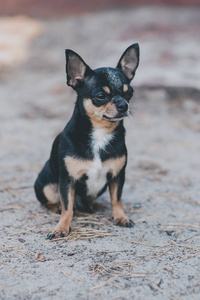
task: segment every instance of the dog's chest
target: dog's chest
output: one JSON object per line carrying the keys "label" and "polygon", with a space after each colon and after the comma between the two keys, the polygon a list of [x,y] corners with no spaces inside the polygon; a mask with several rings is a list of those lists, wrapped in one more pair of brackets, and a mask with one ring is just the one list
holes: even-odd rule
{"label": "dog's chest", "polygon": [[86,182],[87,188],[87,194],[90,196],[96,196],[100,190],[104,187],[107,181],[107,174],[109,170],[107,166],[104,166],[100,159],[99,158],[95,158],[91,165],[91,166],[87,173],[86,172],[87,178]]}
{"label": "dog's chest", "polygon": [[78,182],[84,180],[86,187],[87,195],[95,198],[98,194],[105,186],[108,181],[108,173],[113,177],[117,176],[117,175],[124,166],[126,162],[126,158],[125,154],[121,156],[116,158],[110,157],[109,159],[102,161],[100,152],[105,150],[108,155],[106,146],[107,147],[113,138],[113,133],[107,133],[104,129],[99,129],[92,132],[90,141],[93,154],[93,159],[84,159],[78,158],[74,156],[66,156],[64,160],[68,172],[70,177],[72,177],[75,182]]}
{"label": "dog's chest", "polygon": [[87,173],[87,178],[88,178],[86,183],[87,185],[87,191],[88,195],[94,196],[98,194],[98,193],[105,185],[107,181],[107,174],[109,171],[109,165],[105,163],[102,162],[100,155],[100,151],[105,150],[106,147],[112,139],[113,138],[113,134],[109,133],[102,129],[97,129],[92,132],[91,139],[91,145],[94,156]]}

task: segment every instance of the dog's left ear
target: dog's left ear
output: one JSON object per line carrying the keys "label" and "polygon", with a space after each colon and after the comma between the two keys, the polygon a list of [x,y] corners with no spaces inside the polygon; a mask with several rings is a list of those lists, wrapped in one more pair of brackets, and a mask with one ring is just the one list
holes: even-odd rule
{"label": "dog's left ear", "polygon": [[68,85],[75,89],[83,83],[86,77],[93,74],[93,72],[90,68],[79,55],[75,52],[69,49],[67,49],[65,50],[66,60],[66,65],[67,83]]}
{"label": "dog's left ear", "polygon": [[123,71],[126,76],[130,81],[134,78],[135,74],[135,72],[139,64],[139,47],[138,43],[135,43],[128,47],[122,55],[118,63],[117,68],[119,68]]}

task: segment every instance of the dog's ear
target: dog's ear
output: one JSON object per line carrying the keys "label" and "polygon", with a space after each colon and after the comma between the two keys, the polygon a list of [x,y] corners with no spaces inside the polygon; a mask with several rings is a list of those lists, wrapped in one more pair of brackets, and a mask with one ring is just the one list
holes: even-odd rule
{"label": "dog's ear", "polygon": [[92,75],[93,71],[90,68],[83,60],[78,54],[73,51],[69,49],[67,49],[65,50],[66,60],[66,68],[67,80],[67,84],[75,89],[82,83],[83,83],[86,77],[90,75]]}
{"label": "dog's ear", "polygon": [[135,72],[139,64],[139,45],[136,43],[128,47],[122,55],[118,63],[117,68],[119,68],[123,71],[126,76],[130,81],[134,78],[135,74]]}

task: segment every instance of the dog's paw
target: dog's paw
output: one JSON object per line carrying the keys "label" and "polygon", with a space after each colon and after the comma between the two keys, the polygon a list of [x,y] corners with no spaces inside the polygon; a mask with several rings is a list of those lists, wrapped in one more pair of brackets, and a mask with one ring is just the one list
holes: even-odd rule
{"label": "dog's paw", "polygon": [[115,223],[117,226],[121,226],[129,228],[133,227],[135,224],[132,220],[125,216],[126,217],[117,218],[115,219]]}
{"label": "dog's paw", "polygon": [[63,229],[56,229],[53,231],[47,234],[47,238],[46,239],[52,240],[58,238],[62,238],[68,236],[68,235],[71,231],[71,227],[70,226],[69,230]]}

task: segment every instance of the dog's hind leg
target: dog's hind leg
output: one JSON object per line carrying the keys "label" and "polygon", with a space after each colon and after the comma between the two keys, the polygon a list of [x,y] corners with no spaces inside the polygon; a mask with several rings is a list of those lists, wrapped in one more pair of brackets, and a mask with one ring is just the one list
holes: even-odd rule
{"label": "dog's hind leg", "polygon": [[39,174],[37,179],[34,185],[35,193],[37,198],[41,203],[42,204],[56,212],[59,212],[60,206],[60,200],[58,188],[58,183],[54,175],[51,170],[49,165],[49,161],[47,161],[47,162],[42,170]]}
{"label": "dog's hind leg", "polygon": [[62,212],[61,211],[60,199],[58,189],[58,184],[56,183],[50,183],[43,187],[43,192],[48,202],[45,204],[48,208],[53,210],[54,211],[58,213]]}
{"label": "dog's hind leg", "polygon": [[54,210],[56,213],[60,206],[60,200],[58,188],[59,176],[58,155],[58,150],[60,139],[60,134],[59,134],[54,141],[52,147],[50,158],[46,163],[43,168],[39,174],[34,186],[35,192],[37,198],[41,203],[49,208]]}

